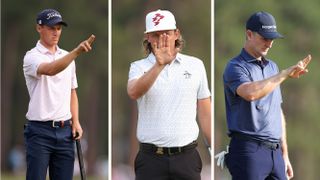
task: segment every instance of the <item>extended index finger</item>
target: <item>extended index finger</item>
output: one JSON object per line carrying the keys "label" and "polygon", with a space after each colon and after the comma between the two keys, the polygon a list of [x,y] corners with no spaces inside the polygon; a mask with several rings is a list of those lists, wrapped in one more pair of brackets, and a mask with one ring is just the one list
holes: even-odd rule
{"label": "extended index finger", "polygon": [[92,44],[95,39],[95,35],[92,34],[87,40],[90,45]]}
{"label": "extended index finger", "polygon": [[302,60],[304,65],[304,68],[309,64],[312,58],[311,55],[309,55]]}

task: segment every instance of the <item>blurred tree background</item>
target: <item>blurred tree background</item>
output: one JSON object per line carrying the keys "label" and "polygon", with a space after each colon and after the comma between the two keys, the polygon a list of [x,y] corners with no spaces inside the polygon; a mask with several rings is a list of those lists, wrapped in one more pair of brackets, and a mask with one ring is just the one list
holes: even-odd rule
{"label": "blurred tree background", "polygon": [[[142,44],[145,28],[145,16],[148,12],[159,9],[166,9],[172,12],[176,17],[177,25],[186,41],[186,46],[182,52],[202,59],[206,67],[209,85],[211,81],[211,47],[211,0],[205,0],[176,1],[168,0],[159,1],[153,0],[137,0],[133,1],[125,0],[112,1],[112,96],[112,155],[113,179],[118,179],[122,180],[129,179],[133,179],[133,162],[138,150],[136,135],[136,123],[137,119],[136,108],[136,102],[129,99],[127,92],[127,84],[129,68],[131,62],[141,59],[145,57]],[[204,144],[200,133],[198,142],[200,143],[199,147],[204,165],[204,172],[203,179],[210,178],[210,158]]]}
{"label": "blurred tree background", "polygon": [[[317,170],[320,163],[320,144],[316,139],[320,129],[319,113],[320,101],[320,80],[319,61],[320,23],[317,19],[320,15],[319,9],[320,5],[320,1],[315,0],[303,1],[298,0],[284,1],[271,0],[267,1],[229,0],[230,1],[215,0],[214,23],[214,44],[215,56],[214,60],[215,72],[214,76],[215,100],[215,155],[222,150],[229,144],[229,139],[226,134],[226,125],[224,97],[222,76],[226,63],[233,57],[239,54],[245,40],[245,24],[250,15],[261,10],[271,13],[276,18],[278,31],[284,35],[284,39],[275,40],[271,49],[267,57],[274,60],[278,65],[281,70],[295,64],[307,55],[312,54],[312,60],[309,66],[309,73],[299,79],[289,79],[281,84],[283,99],[283,105],[282,105],[287,122],[287,135],[289,150],[289,154],[294,171],[295,179],[315,180],[319,178]],[[227,169],[222,171],[215,166],[215,179],[231,179]]]}
{"label": "blurred tree background", "polygon": [[[95,34],[97,38],[94,44],[94,50],[77,58],[78,93],[80,106],[80,120],[85,131],[85,137],[88,146],[86,156],[88,165],[87,169],[89,174],[106,173],[106,168],[98,172],[96,167],[102,159],[107,159],[108,149],[108,98],[107,45],[108,39],[107,4],[106,0],[37,1],[2,0],[1,5],[1,157],[1,173],[15,172],[10,156],[17,151],[24,153],[23,129],[29,98],[23,75],[22,63],[25,52],[34,47],[38,38],[38,34],[35,30],[35,18],[37,13],[44,8],[56,8],[61,12],[64,19],[70,25],[63,32],[59,46],[67,50],[71,50],[80,42],[85,39],[91,34]],[[281,70],[294,64],[308,54],[312,54],[313,59],[309,66],[309,73],[297,80],[288,80],[281,85],[283,96],[283,109],[286,116],[289,151],[295,174],[295,179],[317,179],[317,166],[320,162],[319,144],[316,140],[317,133],[320,129],[320,123],[317,114],[319,106],[320,71],[316,70],[318,66],[320,33],[316,33],[320,26],[320,22],[315,20],[320,16],[319,10],[320,2],[315,0],[310,0],[306,3],[296,0],[288,2],[272,0],[266,1],[241,1],[231,0],[227,1],[215,0],[214,23],[215,47],[214,70],[215,96],[214,100],[215,122],[215,149],[216,153],[224,150],[229,141],[226,135],[226,126],[222,74],[227,61],[239,53],[245,40],[245,22],[252,13],[262,10],[269,12],[276,17],[279,32],[284,35],[285,39],[276,40],[269,52],[268,58],[275,60]],[[135,135],[136,118],[135,109],[135,102],[129,99],[126,92],[126,88],[130,63],[143,57],[142,44],[145,16],[149,11],[159,9],[167,9],[173,12],[186,43],[183,53],[198,57],[204,61],[210,82],[210,60],[212,52],[210,41],[210,0],[175,1],[167,0],[160,1],[150,0],[146,1],[140,0],[132,1],[126,0],[112,1],[112,128],[113,167],[118,178],[125,177],[116,172],[124,170],[132,176],[133,170],[131,166],[137,150]],[[215,179],[230,179],[229,172],[225,170],[215,169]],[[201,156],[205,164],[209,164],[209,158],[200,137],[200,146]]]}
{"label": "blurred tree background", "polygon": [[20,0],[2,0],[1,9],[1,109],[1,170],[3,174],[10,173],[25,174],[25,157],[23,131],[23,126],[26,121],[25,115],[28,107],[29,98],[23,73],[23,58],[26,52],[35,46],[39,36],[35,29],[36,21],[36,15],[42,10],[48,8],[53,8],[59,11],[69,26],[63,29],[59,45],[62,48],[70,51],[74,48],[82,41],[86,39],[92,34],[96,35],[96,41],[94,42],[92,51],[77,58],[76,63],[79,88],[77,89],[79,101],[80,122],[84,130],[83,149],[85,152],[87,174],[97,177],[107,177],[108,131],[108,81],[107,65],[108,59],[107,51],[108,49],[108,21],[107,0],[93,0],[89,1],[79,0],[72,0],[68,1],[58,0],[54,1],[46,0],[18,1]]}

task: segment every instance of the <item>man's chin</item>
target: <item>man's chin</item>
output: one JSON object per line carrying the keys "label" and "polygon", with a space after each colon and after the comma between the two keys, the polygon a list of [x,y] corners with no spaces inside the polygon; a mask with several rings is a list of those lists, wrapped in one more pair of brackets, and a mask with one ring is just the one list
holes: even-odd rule
{"label": "man's chin", "polygon": [[265,57],[267,55],[268,51],[263,51],[265,52],[261,52],[261,56]]}

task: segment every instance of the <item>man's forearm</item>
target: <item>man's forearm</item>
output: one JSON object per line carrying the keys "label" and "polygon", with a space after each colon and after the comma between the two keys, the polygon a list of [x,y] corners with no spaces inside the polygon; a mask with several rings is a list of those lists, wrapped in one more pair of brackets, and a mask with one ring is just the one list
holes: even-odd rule
{"label": "man's forearm", "polygon": [[71,103],[70,108],[72,116],[72,119],[73,123],[79,123],[79,107],[77,94],[75,89],[70,90],[72,91],[71,94]]}
{"label": "man's forearm", "polygon": [[69,53],[63,57],[59,59],[49,63],[43,63],[38,67],[37,74],[40,75],[47,75],[52,76],[57,74],[62,71],[77,57],[83,52],[87,52],[91,50],[91,45],[93,42],[95,38],[94,34],[93,36],[92,34],[88,39],[82,42],[73,50]]}
{"label": "man's forearm", "polygon": [[242,97],[248,101],[253,101],[261,98],[265,96],[270,93],[285,80],[288,78],[288,74],[284,71],[281,71],[281,72],[267,79],[259,81],[254,82],[244,83],[242,85],[241,84],[237,90],[237,94]]}
{"label": "man's forearm", "polygon": [[283,156],[288,156],[288,147],[287,143],[286,128],[286,124],[285,117],[282,111],[281,110],[282,124],[282,134],[281,141],[281,145]]}
{"label": "man's forearm", "polygon": [[129,97],[133,99],[137,99],[144,95],[151,87],[154,83],[161,72],[165,66],[166,65],[159,65],[156,63],[151,69],[138,79],[129,81],[127,89]]}
{"label": "man's forearm", "polygon": [[205,98],[207,99],[202,99],[198,100],[198,119],[200,127],[206,139],[209,146],[213,146],[211,144],[211,99],[209,98]]}
{"label": "man's forearm", "polygon": [[285,80],[289,77],[294,78],[298,78],[301,76],[300,75],[304,74],[309,71],[306,68],[310,61],[311,61],[311,57],[309,54],[308,56],[301,61],[300,61],[295,65],[283,70],[277,74],[271,77],[264,80],[253,82],[244,83],[238,87],[237,92],[237,94],[248,101],[253,101],[261,98],[265,96],[271,92],[279,85]]}
{"label": "man's forearm", "polygon": [[52,76],[57,74],[65,69],[80,53],[75,49],[63,57],[50,63],[42,63],[39,67],[37,73],[40,75],[47,75]]}

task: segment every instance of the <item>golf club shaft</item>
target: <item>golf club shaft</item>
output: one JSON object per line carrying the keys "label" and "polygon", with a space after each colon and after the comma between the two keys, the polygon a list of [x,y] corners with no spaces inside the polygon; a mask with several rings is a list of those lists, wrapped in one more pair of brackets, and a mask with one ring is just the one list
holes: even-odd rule
{"label": "golf club shaft", "polygon": [[84,166],[83,157],[81,145],[80,140],[76,140],[76,145],[78,157],[80,170],[81,178],[81,180],[86,180],[86,175]]}

